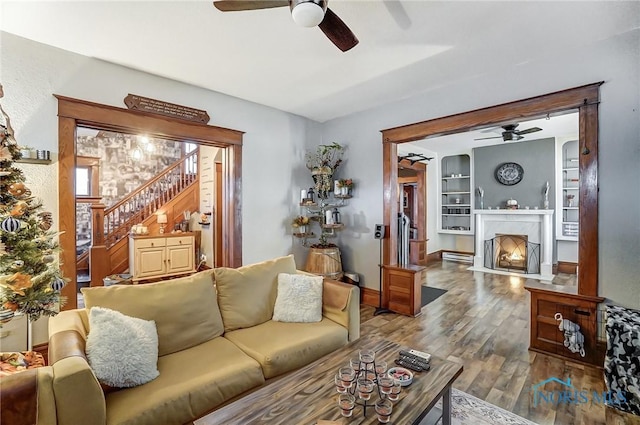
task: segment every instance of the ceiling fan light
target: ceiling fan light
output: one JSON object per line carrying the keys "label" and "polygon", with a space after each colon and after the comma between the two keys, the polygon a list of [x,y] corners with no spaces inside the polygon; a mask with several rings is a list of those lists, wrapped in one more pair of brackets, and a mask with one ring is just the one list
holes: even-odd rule
{"label": "ceiling fan light", "polygon": [[324,18],[324,11],[321,6],[313,2],[303,2],[305,3],[300,3],[295,6],[292,11],[292,18],[297,25],[305,27],[314,27],[319,25]]}

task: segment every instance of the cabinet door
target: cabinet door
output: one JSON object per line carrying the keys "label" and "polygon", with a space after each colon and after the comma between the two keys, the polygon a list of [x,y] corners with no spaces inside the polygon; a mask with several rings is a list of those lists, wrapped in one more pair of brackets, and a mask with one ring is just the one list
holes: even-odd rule
{"label": "cabinet door", "polygon": [[159,246],[157,247],[149,247],[141,248],[136,251],[135,268],[135,274],[134,278],[141,278],[166,274],[166,267],[165,246]]}
{"label": "cabinet door", "polygon": [[194,261],[193,244],[187,245],[176,245],[167,247],[167,273],[171,274],[172,273],[187,272],[193,270],[194,266]]}

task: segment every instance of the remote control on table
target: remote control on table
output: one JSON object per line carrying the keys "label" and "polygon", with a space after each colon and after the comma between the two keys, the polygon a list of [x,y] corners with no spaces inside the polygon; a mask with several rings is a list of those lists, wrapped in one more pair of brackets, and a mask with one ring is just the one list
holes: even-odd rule
{"label": "remote control on table", "polygon": [[424,358],[417,356],[406,351],[400,351],[399,356],[400,354],[400,358],[422,367],[423,369],[427,369],[429,366],[429,362],[425,361]]}
{"label": "remote control on table", "polygon": [[427,362],[429,362],[431,358],[431,354],[413,349],[410,349],[409,352],[410,353],[419,357],[421,357]]}
{"label": "remote control on table", "polygon": [[404,358],[400,358],[395,360],[395,364],[417,372],[422,372],[427,370],[429,369],[424,369],[420,366],[409,361]]}

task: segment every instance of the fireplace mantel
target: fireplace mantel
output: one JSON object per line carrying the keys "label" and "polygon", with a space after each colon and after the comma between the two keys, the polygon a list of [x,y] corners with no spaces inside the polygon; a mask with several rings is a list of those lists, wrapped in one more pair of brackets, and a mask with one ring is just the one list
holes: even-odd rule
{"label": "fireplace mantel", "polygon": [[549,280],[553,279],[552,268],[553,242],[553,229],[552,225],[554,210],[544,209],[519,209],[515,210],[505,209],[498,209],[484,210],[472,210],[475,217],[475,243],[474,270],[490,270],[484,268],[484,241],[494,237],[498,233],[527,235],[529,241],[540,244],[541,254],[540,275],[536,277],[542,280]]}

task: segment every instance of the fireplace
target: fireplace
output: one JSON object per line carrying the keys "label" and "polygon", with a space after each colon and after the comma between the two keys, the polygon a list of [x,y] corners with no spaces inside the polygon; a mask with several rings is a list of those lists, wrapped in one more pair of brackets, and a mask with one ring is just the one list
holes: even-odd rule
{"label": "fireplace", "polygon": [[540,272],[540,258],[539,254],[540,248],[539,244],[529,242],[527,235],[509,234],[496,234],[494,237],[485,241],[485,267],[491,269],[529,273],[536,274]]}
{"label": "fireplace", "polygon": [[554,211],[542,209],[522,210],[497,210],[474,210],[475,220],[475,250],[473,270],[498,273],[526,273],[532,278],[548,281],[552,280],[553,233],[552,222]]}

